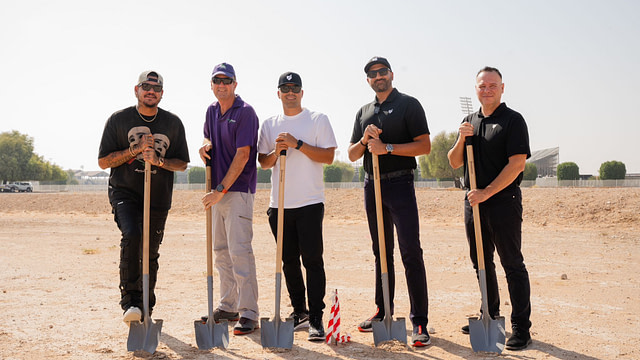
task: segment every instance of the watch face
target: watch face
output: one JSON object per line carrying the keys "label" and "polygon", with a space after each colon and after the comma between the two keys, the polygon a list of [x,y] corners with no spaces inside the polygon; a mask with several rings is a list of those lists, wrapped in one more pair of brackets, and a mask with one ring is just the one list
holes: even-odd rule
{"label": "watch face", "polygon": [[392,144],[387,144],[386,147],[387,152],[392,152],[393,150],[393,148]]}
{"label": "watch face", "polygon": [[217,184],[216,191],[221,192],[224,190],[224,186],[221,184],[219,184],[218,186]]}

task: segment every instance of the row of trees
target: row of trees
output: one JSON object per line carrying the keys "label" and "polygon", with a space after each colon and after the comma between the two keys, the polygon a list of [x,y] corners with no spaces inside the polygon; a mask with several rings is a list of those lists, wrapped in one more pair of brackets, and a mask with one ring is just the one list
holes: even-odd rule
{"label": "row of trees", "polygon": [[34,153],[33,139],[25,134],[22,134],[15,130],[10,132],[4,132],[0,133],[0,179],[3,183],[8,182],[28,180],[45,181],[59,181],[63,182],[68,179],[68,175],[63,169],[44,160],[43,157]]}
{"label": "row of trees", "polygon": [[[423,179],[436,179],[440,181],[455,181],[459,185],[459,180],[463,175],[463,168],[452,169],[448,161],[447,154],[454,144],[457,138],[457,132],[442,132],[434,136],[431,142],[431,151],[429,155],[419,157],[420,175]],[[324,166],[324,182],[351,182],[354,177],[354,169],[351,164],[335,160],[333,164]],[[604,180],[613,179],[624,179],[626,175],[626,169],[624,163],[617,161],[607,161],[601,165],[599,172],[600,179]],[[567,162],[557,165],[557,180],[576,180],[580,178],[578,166],[573,162]],[[188,177],[190,183],[204,183],[204,168],[195,167],[190,170]],[[533,163],[526,163],[523,175],[524,180],[536,180],[538,173],[537,166]],[[258,168],[257,180],[260,183],[270,183],[271,169],[265,170]],[[359,181],[364,181],[364,170],[362,166],[358,169]]]}

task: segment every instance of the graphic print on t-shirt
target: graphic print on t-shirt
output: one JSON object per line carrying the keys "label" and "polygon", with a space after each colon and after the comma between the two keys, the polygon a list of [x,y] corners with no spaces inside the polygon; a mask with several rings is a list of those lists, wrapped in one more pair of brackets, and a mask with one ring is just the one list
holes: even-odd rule
{"label": "graphic print on t-shirt", "polygon": [[[154,138],[154,148],[158,157],[165,157],[167,151],[170,146],[170,142],[169,137],[163,134],[153,134]],[[138,126],[130,129],[128,133],[128,139],[130,146],[138,145],[140,141],[144,135],[152,134],[150,129],[145,126]],[[142,158],[143,158],[142,153],[136,155],[136,160],[143,161]]]}

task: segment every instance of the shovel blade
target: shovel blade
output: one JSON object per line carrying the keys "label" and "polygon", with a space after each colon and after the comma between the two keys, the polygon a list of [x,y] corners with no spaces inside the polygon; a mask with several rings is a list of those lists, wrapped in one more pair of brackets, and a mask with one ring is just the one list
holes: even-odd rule
{"label": "shovel blade", "polygon": [[134,321],[130,323],[129,334],[127,344],[127,351],[134,351],[143,350],[151,354],[155,353],[157,347],[159,342],[163,320],[158,319],[154,321],[147,317],[144,322]]}
{"label": "shovel blade", "polygon": [[293,344],[294,323],[293,319],[289,318],[282,322],[278,317],[272,320],[268,318],[260,318],[261,336],[261,343],[264,348],[280,348],[291,349]]}
{"label": "shovel blade", "polygon": [[228,324],[227,320],[220,320],[218,324],[214,321],[209,319],[205,322],[198,320],[194,321],[195,335],[198,348],[202,350],[207,350],[215,347],[227,349],[229,342]]}
{"label": "shovel blade", "polygon": [[469,317],[469,335],[472,348],[474,352],[483,351],[501,354],[504,349],[506,336],[505,331],[505,318],[501,316],[493,319],[489,316],[481,316],[480,318],[476,317]]}
{"label": "shovel blade", "polygon": [[374,319],[372,322],[372,327],[375,347],[384,341],[397,340],[403,343],[407,344],[407,338],[405,318],[403,317],[399,317],[394,320],[391,318],[386,318],[379,320]]}

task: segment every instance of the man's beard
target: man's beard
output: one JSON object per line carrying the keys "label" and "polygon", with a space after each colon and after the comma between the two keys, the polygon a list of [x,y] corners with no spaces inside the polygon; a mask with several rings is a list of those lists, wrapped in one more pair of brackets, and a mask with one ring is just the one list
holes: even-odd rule
{"label": "man's beard", "polygon": [[381,80],[377,80],[372,84],[371,85],[372,89],[376,92],[383,92],[387,91],[390,87],[390,81],[386,79],[379,79]]}

